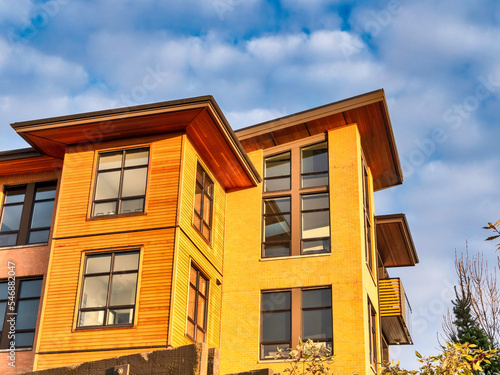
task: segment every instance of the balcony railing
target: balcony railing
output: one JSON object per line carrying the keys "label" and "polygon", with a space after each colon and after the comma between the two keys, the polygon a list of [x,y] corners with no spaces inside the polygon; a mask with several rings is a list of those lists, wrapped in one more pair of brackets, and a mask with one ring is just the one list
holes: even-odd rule
{"label": "balcony railing", "polygon": [[384,279],[379,281],[380,312],[382,324],[382,329],[388,341],[389,345],[400,344],[412,344],[411,333],[411,315],[412,311],[403,287],[399,278],[393,278],[391,279]]}

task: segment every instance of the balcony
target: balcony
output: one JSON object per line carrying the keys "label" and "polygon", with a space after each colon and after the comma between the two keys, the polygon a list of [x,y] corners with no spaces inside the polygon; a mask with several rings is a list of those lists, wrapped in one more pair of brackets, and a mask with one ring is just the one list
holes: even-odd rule
{"label": "balcony", "polygon": [[411,333],[411,307],[408,301],[403,287],[399,278],[394,278],[390,279],[384,279],[379,281],[380,315],[381,316],[382,330],[386,338],[389,345],[412,344]]}

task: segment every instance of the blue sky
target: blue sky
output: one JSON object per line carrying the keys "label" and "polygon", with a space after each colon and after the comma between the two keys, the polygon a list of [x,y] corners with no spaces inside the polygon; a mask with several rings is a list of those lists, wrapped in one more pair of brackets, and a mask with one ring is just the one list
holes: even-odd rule
{"label": "blue sky", "polygon": [[429,354],[435,351],[442,318],[453,295],[452,286],[455,281],[453,262],[455,249],[463,251],[466,239],[472,251],[484,250],[494,256],[494,246],[482,240],[489,234],[480,227],[499,218],[500,160],[498,156],[500,93],[500,2],[492,0],[464,1],[395,0],[385,1],[284,0],[280,1],[247,0],[121,1],[35,0],[0,1],[0,150],[27,147],[9,126],[12,122],[210,94],[214,96],[234,129],[339,100],[381,88],[385,89],[405,178],[403,185],[376,194],[376,214],[406,212],[421,261],[417,268],[392,270],[391,276],[401,276],[414,311],[414,347],[393,347],[392,356],[414,368],[413,351]]}

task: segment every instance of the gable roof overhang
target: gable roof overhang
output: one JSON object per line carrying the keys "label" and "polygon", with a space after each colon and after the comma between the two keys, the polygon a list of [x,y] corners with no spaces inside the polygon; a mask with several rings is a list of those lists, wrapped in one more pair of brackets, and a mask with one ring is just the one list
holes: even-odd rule
{"label": "gable roof overhang", "polygon": [[39,153],[58,159],[63,159],[67,146],[95,144],[111,140],[126,139],[175,132],[186,132],[211,170],[226,189],[232,189],[256,186],[261,179],[242,146],[212,96],[202,96],[193,98],[101,111],[29,121],[15,123],[11,125],[20,136],[24,139]]}
{"label": "gable roof overhang", "polygon": [[384,267],[392,267],[415,266],[419,260],[406,217],[403,213],[395,214],[375,216],[375,224],[377,248],[382,260]]}
{"label": "gable roof overhang", "polygon": [[357,124],[361,138],[361,142],[367,163],[372,172],[374,191],[381,190],[403,183],[403,175],[393,133],[384,91],[382,89],[308,110],[252,126],[236,131],[236,134],[247,153],[258,149],[265,149],[351,124]]}
{"label": "gable roof overhang", "polygon": [[25,148],[21,149],[0,152],[0,177],[44,171],[55,169],[60,169],[62,166],[62,161],[49,156],[40,154],[39,152],[32,148]]}

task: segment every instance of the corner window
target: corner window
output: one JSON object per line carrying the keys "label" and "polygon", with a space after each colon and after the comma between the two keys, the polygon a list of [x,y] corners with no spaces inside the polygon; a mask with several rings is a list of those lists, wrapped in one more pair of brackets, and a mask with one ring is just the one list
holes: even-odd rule
{"label": "corner window", "polygon": [[10,347],[10,341],[8,333],[11,329],[12,319],[15,319],[14,327],[15,329],[15,348],[31,348],[33,345],[34,337],[37,326],[37,321],[43,278],[29,279],[17,279],[16,277],[15,281],[4,281],[0,282],[0,349],[6,349]]}
{"label": "corner window", "polygon": [[207,329],[206,325],[207,321],[208,303],[208,278],[203,275],[194,265],[191,265],[190,274],[189,299],[188,305],[187,334],[190,338],[196,342],[204,342],[205,340]]}
{"label": "corner window", "polygon": [[202,167],[198,163],[197,168],[196,181],[193,225],[203,236],[209,243],[211,239],[212,223],[213,199],[214,188],[214,184]]}
{"label": "corner window", "polygon": [[125,150],[99,153],[92,212],[93,217],[144,212],[146,190],[149,160],[149,149],[145,148]]}
{"label": "corner window", "polygon": [[13,246],[20,245],[44,243],[48,242],[52,220],[53,210],[56,194],[56,180],[51,182],[35,183],[19,186],[5,188],[0,229],[0,246]]}
{"label": "corner window", "polygon": [[366,261],[369,268],[373,273],[373,264],[372,243],[371,230],[372,226],[370,208],[370,198],[368,180],[368,175],[367,166],[362,158],[362,163],[363,171],[362,175],[363,191],[363,200],[364,220],[365,242],[365,251]]}
{"label": "corner window", "polygon": [[312,341],[331,348],[333,344],[332,317],[332,301],[331,288],[302,289],[297,288],[289,290],[262,292],[261,299],[261,359],[274,359],[278,348],[285,350],[297,346],[299,337],[303,340],[311,339]]}
{"label": "corner window", "polygon": [[133,325],[135,310],[140,251],[129,251],[89,254],[85,256],[81,298],[80,303],[78,321],[78,327],[94,327],[128,325]]}
{"label": "corner window", "polygon": [[376,370],[377,362],[377,345],[376,322],[376,312],[373,306],[369,300],[368,305],[368,324],[370,339],[369,337],[370,343],[369,342],[370,356],[370,360],[372,365]]}
{"label": "corner window", "polygon": [[304,142],[293,147],[288,151],[267,156],[264,160],[264,177],[263,192],[262,257],[292,256],[326,252],[330,252],[330,216],[328,186],[328,146],[327,141],[302,146]]}

